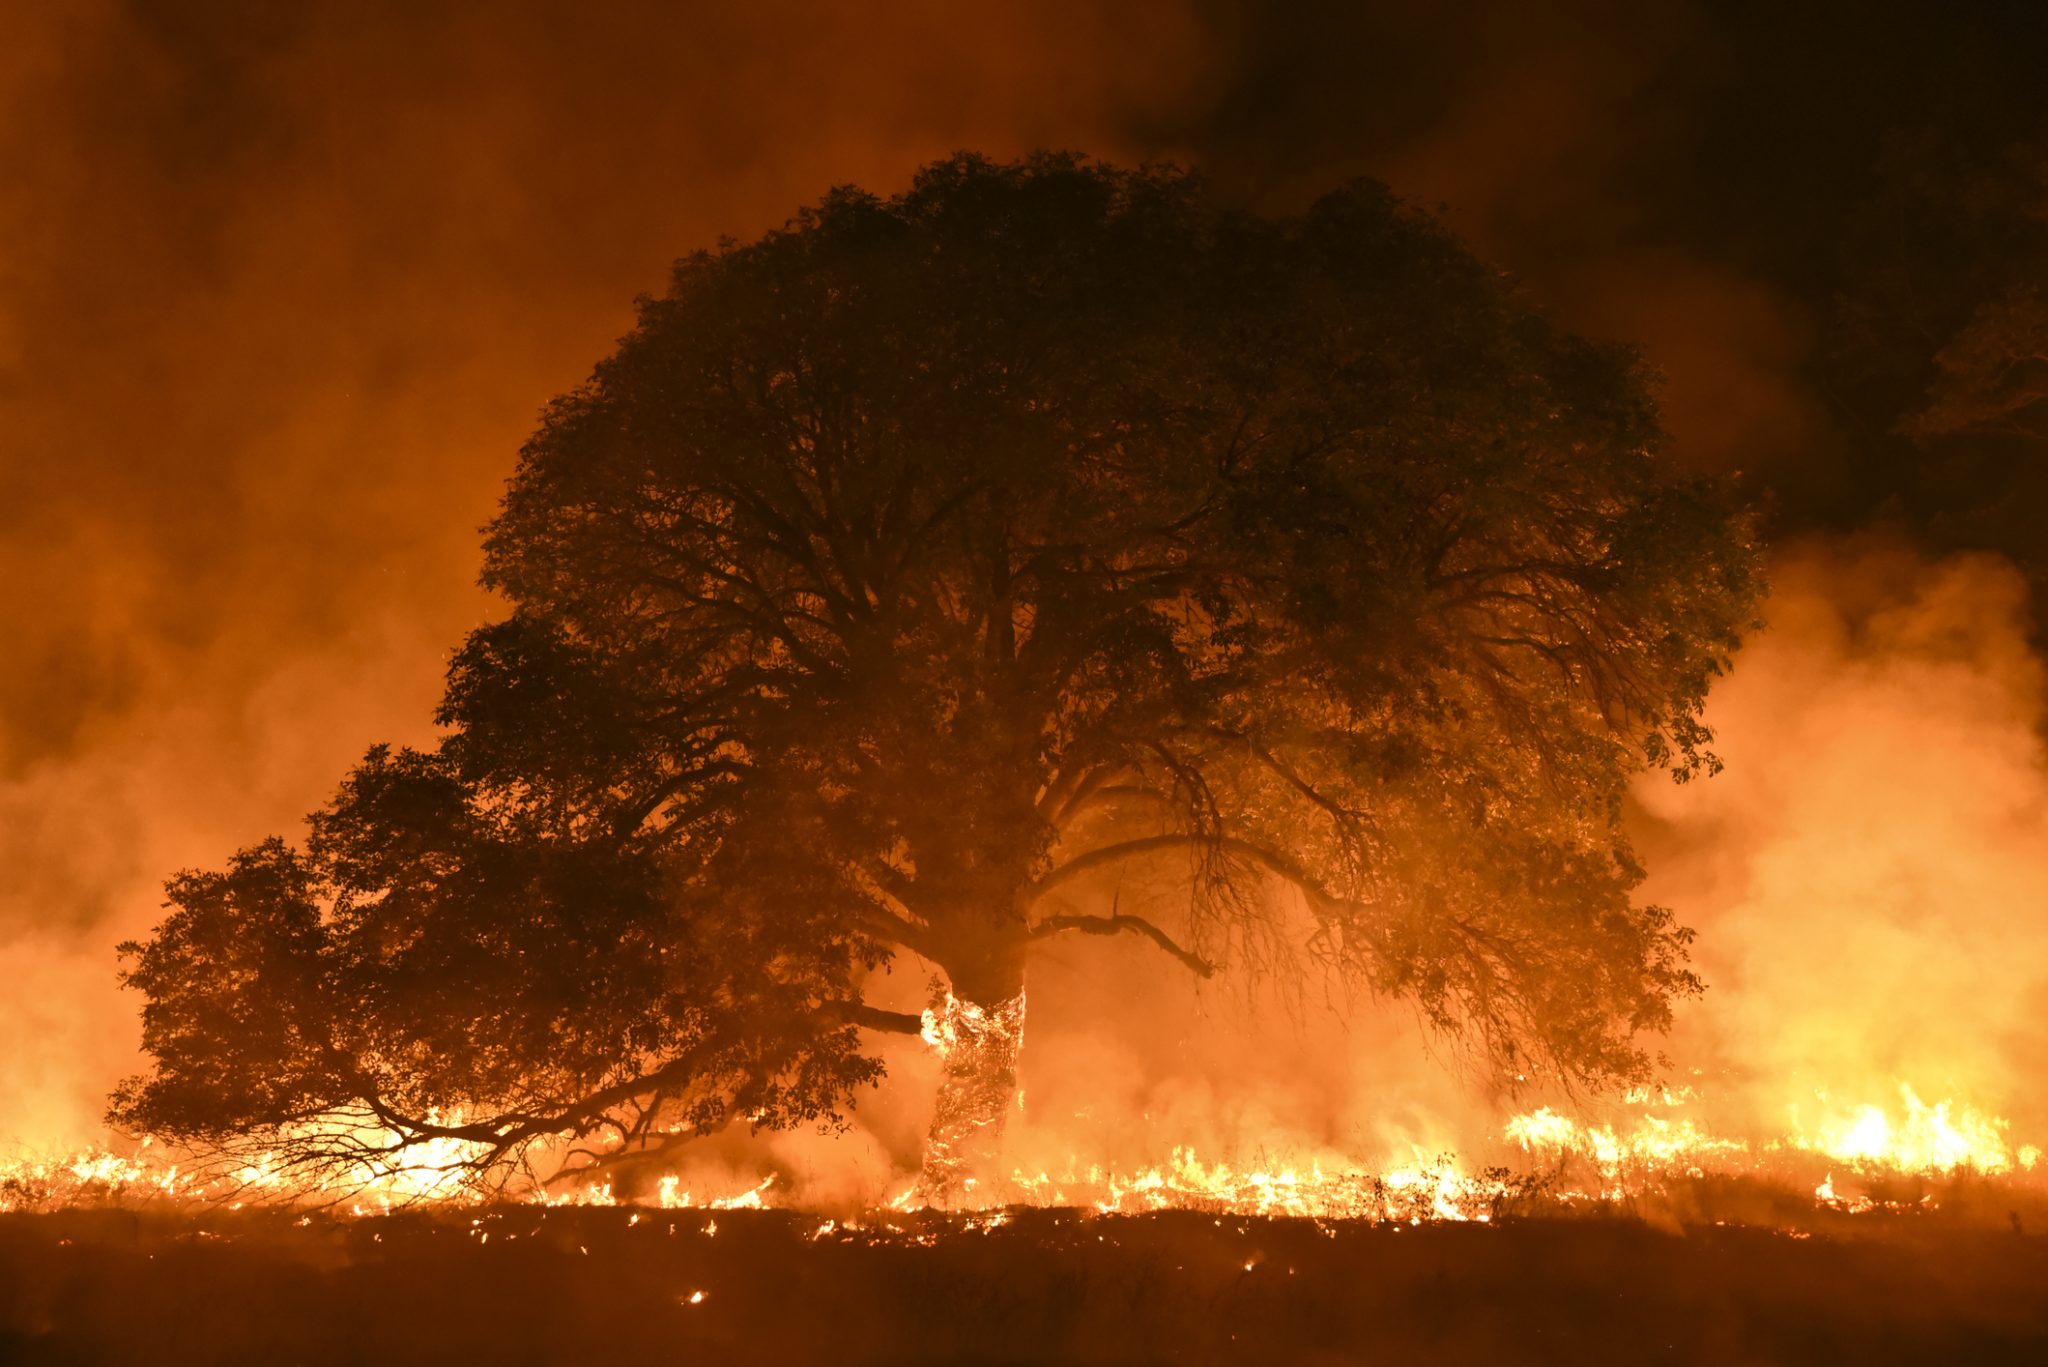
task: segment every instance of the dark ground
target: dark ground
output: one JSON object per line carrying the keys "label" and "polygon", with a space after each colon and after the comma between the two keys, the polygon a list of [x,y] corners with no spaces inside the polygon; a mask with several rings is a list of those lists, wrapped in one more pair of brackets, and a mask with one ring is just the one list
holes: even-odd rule
{"label": "dark ground", "polygon": [[1530,1218],[1480,1225],[1376,1226],[1168,1213],[1130,1217],[1020,1210],[996,1229],[938,1217],[892,1217],[903,1232],[820,1230],[821,1217],[775,1212],[642,1211],[515,1207],[294,1224],[291,1213],[80,1210],[0,1216],[0,1363],[522,1364],[529,1363],[1574,1363],[2048,1363],[2048,1237],[1951,1221],[1867,1216],[1799,1232],[1709,1223],[1679,1232],[1620,1218]]}

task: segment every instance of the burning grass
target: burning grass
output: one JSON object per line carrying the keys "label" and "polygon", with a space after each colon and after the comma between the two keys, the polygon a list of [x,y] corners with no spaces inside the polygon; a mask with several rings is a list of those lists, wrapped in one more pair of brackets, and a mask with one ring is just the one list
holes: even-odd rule
{"label": "burning grass", "polygon": [[[1874,1122],[1761,1142],[1715,1138],[1669,1114],[1602,1126],[1539,1110],[1512,1120],[1501,1144],[1517,1165],[1469,1168],[1452,1154],[1371,1170],[1309,1162],[1230,1165],[1182,1149],[1156,1168],[1017,1173],[970,1211],[922,1209],[908,1186],[892,1203],[809,1210],[793,1177],[711,1187],[671,1174],[634,1187],[594,1184],[522,1201],[460,1198],[402,1173],[343,1189],[292,1190],[261,1164],[186,1166],[153,1149],[10,1167],[0,1192],[0,1362],[253,1362],[572,1361],[594,1351],[735,1362],[1432,1362],[1436,1363],[2048,1361],[2048,1186],[1995,1122],[1940,1102],[1885,1114],[1886,1146],[1873,1149]],[[1958,1151],[1948,1134],[1995,1146]]]}
{"label": "burning grass", "polygon": [[296,1184],[272,1161],[138,1150],[0,1165],[0,1362],[407,1362],[463,1357],[553,1363],[604,1351],[748,1362],[1343,1362],[1366,1356],[1410,1363],[2048,1361],[2048,1173],[2002,1121],[1970,1106],[1901,1089],[1894,1104],[1826,1107],[1773,1137],[1719,1136],[1688,1115],[1689,1097],[1641,1098],[1603,1122],[1540,1109],[1512,1118],[1480,1161],[1416,1150],[1409,1161],[1357,1167],[1327,1155],[1224,1162],[1184,1147],[1156,1166],[1132,1170],[1072,1161],[1054,1170],[1025,1169],[965,1193],[979,1209],[925,1209],[908,1175],[892,1196],[826,1204],[793,1172],[738,1179],[649,1173],[486,1198],[441,1183],[447,1154],[423,1154],[418,1170],[356,1171],[325,1185]]}
{"label": "burning grass", "polygon": [[672,1171],[567,1165],[545,1179],[532,1167],[479,1184],[458,1143],[441,1139],[414,1146],[351,1132],[362,1158],[307,1169],[276,1153],[169,1152],[145,1142],[124,1152],[90,1151],[64,1157],[0,1161],[0,1213],[48,1211],[78,1206],[213,1208],[263,1204],[365,1215],[427,1205],[522,1201],[542,1205],[630,1205],[657,1209],[799,1207],[908,1211],[932,1202],[951,1209],[1023,1206],[1131,1214],[1166,1210],[1396,1223],[1487,1221],[1505,1211],[1540,1214],[1629,1207],[1709,1179],[1747,1179],[1804,1193],[1809,1210],[1858,1213],[1899,1207],[1907,1190],[1916,1209],[1938,1208],[1938,1191],[1983,1183],[2012,1195],[2014,1212],[2048,1188],[2038,1146],[2013,1143],[2005,1120],[1950,1099],[1927,1104],[1910,1086],[1900,1085],[1896,1105],[1823,1106],[1815,1123],[1760,1138],[1718,1134],[1685,1112],[1698,1102],[1691,1094],[1634,1095],[1629,1109],[1606,1121],[1574,1118],[1545,1107],[1511,1117],[1475,1165],[1459,1154],[1412,1147],[1405,1158],[1368,1166],[1332,1153],[1227,1161],[1179,1146],[1163,1164],[1125,1169],[1069,1156],[1063,1164],[1016,1169],[996,1181],[966,1177],[937,1191],[906,1176],[891,1191],[825,1197],[768,1169],[729,1191],[713,1191]]}

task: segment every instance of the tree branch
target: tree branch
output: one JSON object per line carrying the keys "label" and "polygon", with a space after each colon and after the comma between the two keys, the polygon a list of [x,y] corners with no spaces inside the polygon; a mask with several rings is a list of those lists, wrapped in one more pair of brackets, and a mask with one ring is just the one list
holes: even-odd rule
{"label": "tree branch", "polygon": [[856,1026],[878,1032],[917,1035],[922,1033],[924,1019],[921,1015],[885,1010],[860,1001],[829,1003],[824,1009],[826,1013]]}
{"label": "tree branch", "polygon": [[1093,870],[1132,858],[1173,849],[1213,847],[1219,843],[1216,839],[1185,833],[1169,833],[1119,842],[1084,852],[1049,871],[1024,891],[1023,901],[1026,906],[1033,904],[1056,887]]}
{"label": "tree branch", "polygon": [[1136,802],[1173,807],[1173,800],[1167,795],[1141,785],[1108,783],[1091,789],[1074,797],[1059,813],[1061,823],[1070,822],[1084,812],[1101,807],[1112,807],[1125,802]]}
{"label": "tree branch", "polygon": [[1236,857],[1263,868],[1299,890],[1317,910],[1325,912],[1352,905],[1334,895],[1296,861],[1275,850],[1238,837],[1180,832],[1172,832],[1120,842],[1087,851],[1052,869],[1024,891],[1021,900],[1026,907],[1033,905],[1059,886],[1089,872],[1131,858],[1177,849],[1187,849]]}
{"label": "tree branch", "polygon": [[[932,942],[928,921],[918,915],[894,892],[882,882],[876,871],[848,860],[841,868],[866,900],[862,919],[867,928],[880,938],[929,957]],[[887,870],[896,886],[907,886],[907,880],[894,870]]]}
{"label": "tree branch", "polygon": [[1106,936],[1128,931],[1145,936],[1202,978],[1210,978],[1216,971],[1216,965],[1180,945],[1157,925],[1143,918],[1123,915],[1114,911],[1107,917],[1077,916],[1054,916],[1040,921],[1029,930],[1027,938],[1038,939],[1067,931]]}
{"label": "tree branch", "polygon": [[1063,821],[1074,801],[1091,786],[1099,786],[1115,778],[1126,767],[1120,759],[1101,764],[1074,764],[1064,769],[1039,796],[1035,804],[1038,811],[1056,825]]}

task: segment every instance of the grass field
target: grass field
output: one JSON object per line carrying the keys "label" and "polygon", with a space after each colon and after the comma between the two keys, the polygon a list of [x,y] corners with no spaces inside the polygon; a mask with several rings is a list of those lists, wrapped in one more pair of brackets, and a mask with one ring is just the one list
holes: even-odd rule
{"label": "grass field", "polygon": [[1871,1215],[1776,1227],[1601,1217],[1501,1219],[1489,1224],[1371,1225],[1168,1212],[1131,1216],[1026,1209],[991,1218],[909,1214],[853,1229],[792,1212],[513,1207],[330,1219],[272,1210],[189,1212],[88,1209],[0,1216],[0,1363],[501,1364],[548,1363],[1572,1363],[2048,1363],[2048,1238],[1984,1220]]}

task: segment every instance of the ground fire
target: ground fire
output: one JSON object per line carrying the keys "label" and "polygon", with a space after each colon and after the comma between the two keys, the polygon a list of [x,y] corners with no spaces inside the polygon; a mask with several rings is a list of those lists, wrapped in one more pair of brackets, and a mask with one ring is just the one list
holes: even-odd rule
{"label": "ground fire", "polygon": [[[997,1212],[1013,1206],[1082,1207],[1113,1215],[1171,1210],[1372,1222],[1486,1221],[1505,1207],[1524,1215],[1654,1203],[1667,1188],[1717,1177],[1810,1192],[1810,1210],[1936,1209],[1944,1183],[1974,1186],[1973,1202],[1999,1191],[2028,1206],[2048,1196],[2040,1146],[2014,1141],[2006,1121],[1950,1099],[1927,1104],[1903,1083],[1894,1102],[1831,1110],[1814,1127],[1754,1138],[1717,1134],[1675,1107],[1637,1098],[1620,1123],[1585,1122],[1546,1107],[1510,1117],[1481,1157],[1411,1147],[1405,1161],[1371,1164],[1337,1155],[1243,1168],[1179,1146],[1159,1165],[1123,1170],[1075,1153],[1056,1168],[963,1179],[965,1192],[944,1192],[946,1205]],[[515,1185],[480,1194],[463,1179],[466,1154],[457,1141],[442,1142],[310,1182],[264,1156],[236,1165],[204,1152],[173,1155],[153,1145],[14,1160],[0,1168],[0,1212],[119,1206],[198,1210],[259,1204],[368,1217],[416,1207],[522,1204],[706,1210],[808,1208],[818,1196],[773,1174],[736,1190],[707,1190],[671,1173],[631,1193],[608,1181]],[[907,1178],[846,1221],[849,1229],[927,1206],[930,1188]]]}

